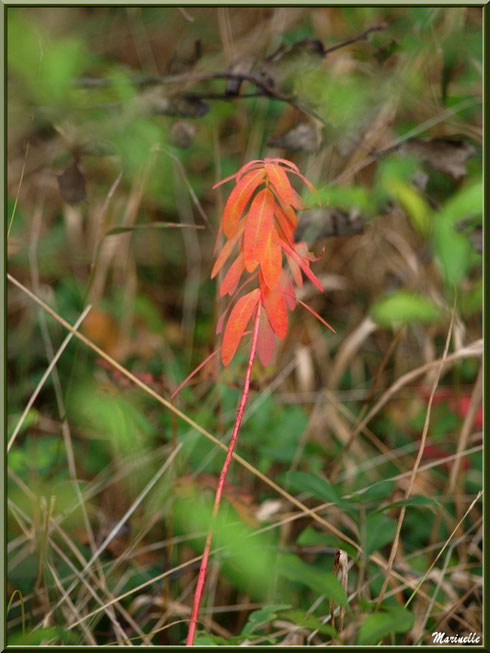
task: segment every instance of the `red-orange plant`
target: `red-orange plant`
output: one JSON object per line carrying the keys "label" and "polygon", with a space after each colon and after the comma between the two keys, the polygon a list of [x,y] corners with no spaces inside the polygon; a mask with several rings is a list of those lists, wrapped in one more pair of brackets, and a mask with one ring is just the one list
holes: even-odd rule
{"label": "red-orange plant", "polygon": [[[220,295],[232,295],[231,302],[218,321],[217,328],[218,335],[224,329],[221,348],[221,360],[227,366],[233,358],[253,316],[252,340],[244,386],[229,447],[219,480],[213,508],[211,525],[207,537],[197,583],[186,645],[193,645],[200,603],[204,585],[213,531],[213,524],[218,511],[226,476],[233,454],[248,394],[252,367],[256,352],[264,366],[270,363],[276,337],[285,338],[288,327],[288,310],[294,310],[298,302],[314,314],[322,323],[331,328],[316,312],[297,298],[294,285],[302,288],[303,274],[322,292],[322,285],[310,268],[310,263],[315,260],[304,242],[295,243],[294,234],[298,221],[296,210],[305,208],[300,198],[290,183],[289,175],[296,175],[313,191],[313,186],[299,171],[295,165],[287,160],[266,158],[249,162],[235,174],[216,184],[214,188],[233,179],[236,183],[226,203],[217,243],[223,233],[227,240],[218,255],[210,277],[215,277],[235,252],[235,257],[221,282]],[[256,287],[248,290],[234,302],[243,289],[254,281]],[[175,391],[174,396],[188,380],[207,360],[203,362]],[[290,275],[283,267],[283,253],[288,264]],[[239,286],[245,272],[246,278]]]}

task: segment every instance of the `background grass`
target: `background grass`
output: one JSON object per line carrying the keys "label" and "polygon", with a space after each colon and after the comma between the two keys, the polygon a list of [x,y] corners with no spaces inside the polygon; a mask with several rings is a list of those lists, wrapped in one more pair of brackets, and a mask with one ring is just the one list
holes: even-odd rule
{"label": "background grass", "polygon": [[[302,213],[301,236],[322,259],[313,265],[326,290],[322,296],[306,282],[301,295],[336,328],[335,336],[298,307],[269,367],[254,365],[251,394],[237,449],[249,465],[233,462],[216,535],[199,627],[198,644],[431,644],[434,630],[456,635],[481,632],[481,351],[481,140],[481,8],[19,8],[9,7],[8,16],[8,273],[71,325],[90,304],[79,331],[111,358],[106,360],[73,336],[46,380],[43,375],[67,335],[67,329],[12,283],[8,295],[8,644],[183,644],[216,479],[225,454],[204,432],[226,443],[232,427],[246,362],[246,346],[227,369],[214,360],[185,387],[174,402],[188,422],[160,403],[217,345],[215,323],[224,306],[210,277],[217,227],[229,186],[212,191],[213,184],[251,159],[277,155],[293,160],[317,188],[322,208]],[[225,70],[265,76],[241,86],[242,97],[226,96]],[[335,552],[347,551],[346,587],[333,573]],[[354,39],[322,58],[307,54],[313,38],[327,48]]]}

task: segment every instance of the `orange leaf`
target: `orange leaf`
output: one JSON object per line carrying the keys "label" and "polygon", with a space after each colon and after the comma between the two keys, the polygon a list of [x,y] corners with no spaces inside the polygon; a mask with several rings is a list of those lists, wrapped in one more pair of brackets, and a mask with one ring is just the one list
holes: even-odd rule
{"label": "orange leaf", "polygon": [[[304,259],[307,257],[308,253],[308,246],[306,242],[302,241],[301,241],[297,243],[296,244],[294,248],[299,256]],[[308,265],[309,267],[309,262]]]}
{"label": "orange leaf", "polygon": [[214,190],[215,189],[219,186],[231,180],[232,179],[237,177],[237,173],[234,174],[229,176],[221,180],[214,185],[213,185],[212,189]]}
{"label": "orange leaf", "polygon": [[301,210],[308,208],[308,207],[303,201],[296,191],[293,190],[291,205],[294,209]]}
{"label": "orange leaf", "polygon": [[274,226],[270,230],[266,246],[261,262],[261,266],[260,268],[265,282],[269,288],[273,288],[276,285],[282,270],[282,252],[279,237]]}
{"label": "orange leaf", "polygon": [[247,218],[247,222],[244,234],[244,257],[245,266],[248,272],[252,272],[262,260],[272,226],[273,222],[274,199],[269,190],[263,188],[255,197],[251,205]]}
{"label": "orange leaf", "polygon": [[[281,197],[278,194],[277,200],[279,205],[290,221],[296,226],[298,222],[298,219],[294,208],[283,201]],[[298,195],[293,189],[293,197]]]}
{"label": "orange leaf", "polygon": [[253,160],[241,167],[237,174],[237,183],[239,182],[242,176],[253,168],[257,168],[262,167],[263,161],[261,160]]}
{"label": "orange leaf", "polygon": [[266,367],[270,363],[273,353],[275,341],[275,336],[270,324],[269,320],[265,311],[262,311],[260,316],[258,337],[257,344],[257,350],[260,361]]}
{"label": "orange leaf", "polygon": [[297,172],[299,172],[299,170],[297,166],[291,162],[287,160],[280,158],[265,158],[264,161],[266,163],[283,163],[283,164]]}
{"label": "orange leaf", "polygon": [[244,263],[244,259],[243,254],[241,251],[238,256],[228,270],[228,271],[224,278],[220,288],[220,296],[222,297],[228,293],[232,294],[236,288],[243,272],[245,268]]}
{"label": "orange leaf", "polygon": [[[282,270],[280,278],[280,282],[283,289],[286,294],[286,303],[289,310],[294,310],[296,306],[296,295],[294,287],[292,282],[289,276],[285,270]],[[299,266],[298,269],[299,272]]]}
{"label": "orange leaf", "polygon": [[273,331],[282,339],[286,336],[288,325],[288,317],[285,297],[282,291],[280,284],[271,289],[267,287],[262,274],[260,276],[260,286],[263,303]]}
{"label": "orange leaf", "polygon": [[219,245],[220,239],[222,232],[222,223],[220,223],[220,224],[213,251],[213,257],[215,256]]}
{"label": "orange leaf", "polygon": [[247,285],[256,278],[257,274],[255,273],[247,278],[245,282],[234,292],[228,305],[219,318],[217,323],[216,330],[216,334],[218,335],[221,333],[226,316],[232,305],[236,295],[238,295],[243,289]]}
{"label": "orange leaf", "polygon": [[303,281],[300,267],[294,259],[286,252],[286,256],[292,276],[298,288],[302,288],[303,284]]}
{"label": "orange leaf", "polygon": [[323,288],[320,282],[310,269],[301,256],[285,242],[281,240],[281,245],[290,256],[300,267],[304,273],[321,292],[323,292]]}
{"label": "orange leaf", "polygon": [[231,238],[235,233],[237,229],[239,221],[247,204],[253,193],[264,177],[265,171],[261,169],[249,173],[243,177],[230,194],[225,206],[223,216],[223,229],[227,238]]}
{"label": "orange leaf", "polygon": [[221,350],[221,355],[222,361],[225,366],[231,361],[237,349],[246,328],[251,318],[260,296],[260,290],[257,288],[239,299],[235,305],[230,315],[225,328]]}
{"label": "orange leaf", "polygon": [[225,243],[217,258],[211,273],[211,280],[215,277],[223,266],[233,250],[243,231],[245,227],[245,220],[239,225],[238,229],[232,238]]}
{"label": "orange leaf", "polygon": [[285,170],[276,164],[269,163],[265,163],[265,170],[277,194],[280,198],[287,206],[291,205],[294,200],[293,191]]}
{"label": "orange leaf", "polygon": [[291,245],[294,246],[294,232],[296,228],[298,220],[294,212],[295,211],[289,212],[289,215],[284,211],[282,207],[275,203],[274,212],[275,216],[286,238]]}
{"label": "orange leaf", "polygon": [[302,179],[302,180],[312,192],[316,192],[316,189],[312,183],[298,171],[292,169],[292,173],[296,175]]}

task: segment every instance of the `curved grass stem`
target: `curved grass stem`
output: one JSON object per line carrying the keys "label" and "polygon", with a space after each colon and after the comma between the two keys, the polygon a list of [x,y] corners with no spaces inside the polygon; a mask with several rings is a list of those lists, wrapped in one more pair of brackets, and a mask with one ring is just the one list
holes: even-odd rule
{"label": "curved grass stem", "polygon": [[186,641],[186,646],[193,646],[195,635],[201,600],[205,582],[209,556],[213,535],[213,530],[215,522],[219,509],[225,481],[229,466],[231,462],[248,396],[252,369],[257,347],[258,332],[261,307],[261,303],[259,300],[255,318],[250,352],[242,395],[238,406],[234,428],[223,466],[219,478],[218,485],[213,506],[210,526],[207,535],[194,596],[191,616],[188,633]]}

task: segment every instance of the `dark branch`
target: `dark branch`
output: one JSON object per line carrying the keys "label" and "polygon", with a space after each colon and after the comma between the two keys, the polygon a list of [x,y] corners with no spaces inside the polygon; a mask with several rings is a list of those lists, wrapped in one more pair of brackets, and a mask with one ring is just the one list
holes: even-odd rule
{"label": "dark branch", "polygon": [[325,56],[330,53],[358,41],[365,40],[370,33],[377,31],[381,31],[387,28],[389,24],[383,23],[382,24],[370,27],[360,34],[356,36],[341,42],[324,50],[324,54]]}

